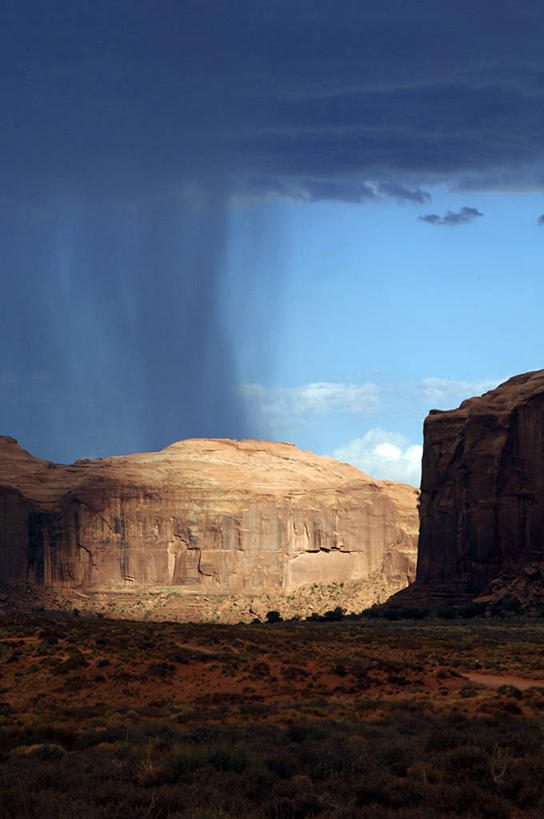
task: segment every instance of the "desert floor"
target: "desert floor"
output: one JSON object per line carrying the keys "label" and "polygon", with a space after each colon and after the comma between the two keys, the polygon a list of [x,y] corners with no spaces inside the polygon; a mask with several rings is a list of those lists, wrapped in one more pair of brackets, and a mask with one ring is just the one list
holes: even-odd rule
{"label": "desert floor", "polygon": [[535,618],[397,621],[345,618],[338,622],[296,622],[229,625],[117,621],[104,618],[44,615],[0,618],[1,679],[0,698],[0,817],[210,817],[418,817],[540,817],[544,816],[544,621]]}

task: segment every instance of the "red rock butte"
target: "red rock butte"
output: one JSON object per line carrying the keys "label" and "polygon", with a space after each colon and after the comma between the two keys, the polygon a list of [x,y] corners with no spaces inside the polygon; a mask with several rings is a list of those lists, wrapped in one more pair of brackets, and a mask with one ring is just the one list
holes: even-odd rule
{"label": "red rock butte", "polygon": [[297,449],[291,444],[264,441],[195,439],[176,442],[160,452],[78,461],[71,465],[58,465],[31,456],[11,437],[0,437],[0,578],[7,583],[25,583],[103,593],[177,586],[199,593],[243,594],[284,593],[307,584],[378,578],[394,591],[414,579],[417,535],[417,491],[409,485],[371,479],[353,466]]}
{"label": "red rock butte", "polygon": [[544,369],[516,376],[481,396],[464,400],[457,409],[446,411],[432,410],[425,421],[420,513],[420,532],[416,583],[396,598],[396,602],[429,601],[442,597],[458,598],[482,595],[505,583],[513,589],[520,576],[528,578],[533,592],[544,589],[544,393]]}

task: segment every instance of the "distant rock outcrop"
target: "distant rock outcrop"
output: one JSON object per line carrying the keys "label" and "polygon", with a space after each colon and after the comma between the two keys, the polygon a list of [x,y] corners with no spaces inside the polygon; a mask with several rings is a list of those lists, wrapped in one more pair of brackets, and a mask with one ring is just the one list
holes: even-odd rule
{"label": "distant rock outcrop", "polygon": [[284,594],[307,584],[365,580],[378,582],[392,593],[414,579],[417,536],[417,491],[410,485],[374,480],[352,466],[299,450],[291,444],[269,442],[197,439],[177,442],[160,452],[117,457],[59,465],[34,458],[9,437],[0,437],[0,579],[5,582],[79,590],[89,593],[143,592],[173,587],[204,594]]}
{"label": "distant rock outcrop", "polygon": [[544,561],[544,369],[516,376],[482,396],[465,400],[458,409],[447,411],[432,410],[425,422],[420,511],[420,530],[416,584],[396,597],[396,602],[467,598],[489,593],[489,599],[526,587],[530,576],[544,588],[543,575],[539,568]]}

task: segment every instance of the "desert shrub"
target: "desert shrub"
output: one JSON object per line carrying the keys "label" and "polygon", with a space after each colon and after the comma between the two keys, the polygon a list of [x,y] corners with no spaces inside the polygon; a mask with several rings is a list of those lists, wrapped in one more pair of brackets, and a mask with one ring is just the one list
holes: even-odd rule
{"label": "desert shrub", "polygon": [[150,740],[154,743],[155,747],[164,748],[169,748],[171,743],[179,737],[179,732],[177,728],[166,722],[156,719],[147,719],[127,729],[127,739],[132,743],[144,744]]}
{"label": "desert shrub", "polygon": [[104,743],[113,744],[120,742],[128,742],[128,726],[120,725],[118,726],[108,726],[104,728],[82,732],[77,739],[77,748],[80,750],[85,750]]}
{"label": "desert shrub", "polygon": [[450,775],[454,782],[459,775],[464,775],[464,771],[469,771],[479,778],[485,775],[488,770],[488,765],[489,757],[485,750],[473,745],[464,745],[453,749],[445,753],[442,757],[441,763],[446,770]]}
{"label": "desert shrub", "polygon": [[473,685],[469,684],[461,687],[459,691],[459,695],[464,698],[471,698],[477,696],[478,692],[478,688]]}
{"label": "desert shrub", "polygon": [[300,743],[310,740],[314,741],[319,740],[323,740],[326,736],[326,727],[309,721],[301,721],[292,724],[286,729],[285,734],[286,738],[291,742]]}
{"label": "desert shrub", "polygon": [[337,606],[336,608],[332,610],[326,611],[322,617],[323,621],[339,621],[343,619],[345,612],[341,606]]}
{"label": "desert shrub", "polygon": [[208,763],[217,770],[222,771],[241,773],[248,767],[249,761],[249,756],[245,747],[231,747],[227,745],[220,745],[209,750],[207,755]]}
{"label": "desert shrub", "polygon": [[60,675],[64,675],[71,671],[82,668],[87,667],[89,664],[84,655],[76,651],[69,656],[68,658],[52,668],[52,673]]}
{"label": "desert shrub", "polygon": [[415,780],[409,779],[400,782],[393,774],[389,774],[383,771],[375,770],[368,774],[356,790],[356,805],[368,808],[375,805],[379,805],[394,808],[417,805],[421,802],[425,788],[424,784]]}
{"label": "desert shrub", "polygon": [[511,800],[522,808],[529,808],[537,806],[544,807],[544,795],[542,785],[542,771],[544,760],[542,752],[541,753],[514,760],[508,759],[500,784],[502,792]]}
{"label": "desert shrub", "polygon": [[255,716],[264,716],[275,711],[275,706],[266,703],[258,702],[240,702],[239,709],[240,714]]}
{"label": "desert shrub", "polygon": [[439,606],[434,609],[434,613],[437,618],[450,620],[455,618],[456,614],[454,607],[443,606]]}
{"label": "desert shrub", "polygon": [[288,681],[303,680],[309,677],[310,673],[304,668],[297,666],[293,665],[289,665],[281,668],[280,674],[284,679]]}
{"label": "desert shrub", "polygon": [[190,660],[189,652],[185,650],[181,649],[177,649],[176,651],[169,654],[167,658],[171,663],[185,664],[189,664]]}
{"label": "desert shrub", "polygon": [[387,678],[387,682],[399,686],[405,686],[410,684],[410,680],[406,677],[394,674],[390,674]]}
{"label": "desert shrub", "polygon": [[[70,629],[75,656],[112,656],[108,678],[134,680],[132,660],[135,656],[145,663],[175,663],[174,653],[191,663],[213,662],[216,671],[233,672],[235,652],[240,672],[267,679],[271,668],[289,669],[281,679],[297,678],[304,686],[314,678],[305,666],[307,657],[325,675],[335,672],[336,696],[323,689],[315,700],[308,692],[297,693],[297,701],[259,702],[253,689],[229,691],[204,687],[196,697],[181,705],[169,682],[142,691],[123,708],[103,703],[73,707],[36,698],[34,708],[56,708],[55,716],[31,719],[31,713],[20,717],[6,709],[0,728],[2,791],[0,818],[69,819],[75,815],[91,819],[119,819],[130,816],[212,819],[320,816],[337,819],[430,819],[529,816],[544,816],[541,770],[544,765],[542,711],[536,720],[506,711],[544,707],[544,691],[488,693],[481,700],[493,710],[468,717],[463,711],[474,711],[473,703],[462,700],[457,713],[444,713],[449,702],[434,703],[416,690],[401,702],[376,688],[388,678],[399,683],[420,668],[442,680],[453,672],[439,670],[456,662],[463,668],[475,656],[500,670],[540,669],[542,624],[511,622],[443,623],[391,622],[383,616],[373,621],[290,625],[257,633],[256,626],[182,626],[115,623],[67,619],[51,626],[60,637]],[[21,649],[27,654],[33,649],[17,640],[29,634],[28,622],[9,630],[0,622],[4,658]],[[60,661],[60,651],[45,642],[46,656],[33,665],[44,675]],[[192,639],[211,653],[176,646]],[[45,750],[27,753],[31,746],[58,746],[49,759]],[[42,618],[33,628],[35,636],[50,624]],[[371,684],[373,700],[356,691]],[[0,691],[3,698],[11,698],[8,687]],[[19,668],[6,666],[7,675]],[[281,719],[286,728],[271,723]]]}
{"label": "desert shrub", "polygon": [[414,746],[408,742],[402,742],[398,740],[392,740],[385,743],[379,748],[376,759],[378,766],[390,772],[396,776],[404,777],[409,766],[413,764],[416,752]]}
{"label": "desert shrub", "polygon": [[282,796],[270,802],[265,805],[265,816],[271,819],[303,819],[320,815],[323,810],[323,802],[315,793],[307,793],[296,794],[292,796]]}
{"label": "desert shrub", "polygon": [[471,603],[466,605],[459,608],[459,616],[465,619],[472,619],[475,617],[482,617],[486,614],[487,604],[483,603]]}
{"label": "desert shrub", "polygon": [[0,702],[0,716],[8,716],[14,713],[15,713],[15,709],[12,707],[10,703],[6,702]]}
{"label": "desert shrub", "polygon": [[490,819],[511,819],[511,810],[509,804],[499,795],[471,781],[466,780],[462,782],[450,783],[441,782],[434,784],[427,785],[425,789],[425,798],[422,804],[423,810],[422,817],[448,817],[453,816],[464,817],[486,817]]}
{"label": "desert shrub", "polygon": [[511,699],[509,699],[504,702],[502,702],[500,706],[502,710],[510,714],[518,715],[522,713],[522,709],[518,703]]}
{"label": "desert shrub", "polygon": [[371,664],[367,662],[354,662],[349,669],[350,673],[357,678],[363,679],[366,678],[371,667]]}
{"label": "desert shrub", "polygon": [[[504,819],[522,810],[541,810],[542,731],[537,722],[501,714],[488,718],[409,711],[390,709],[386,720],[360,721],[352,719],[296,722],[284,729],[266,723],[241,726],[205,724],[187,731],[160,720],[146,720],[138,724],[85,732],[70,755],[61,750],[59,759],[11,756],[2,763],[4,791],[0,817],[22,816],[49,819],[77,815],[118,818],[128,815],[199,817],[254,817],[334,816],[343,819],[358,816],[415,819],[434,817],[494,817]],[[24,763],[25,793],[19,786]]]}
{"label": "desert shrub", "polygon": [[200,745],[185,743],[177,743],[167,748],[165,754],[157,756],[155,762],[150,761],[149,750],[144,750],[145,770],[153,774],[147,777],[147,784],[171,783],[183,781],[190,775],[204,768],[212,768],[219,772],[240,774],[250,765],[250,757],[245,747],[222,744]]}
{"label": "desert shrub", "polygon": [[40,637],[43,642],[49,645],[57,645],[59,638],[63,637],[63,633],[55,629],[49,628],[44,628],[38,632],[38,636]]}
{"label": "desert shrub", "polygon": [[28,759],[49,760],[60,759],[64,756],[65,752],[64,748],[58,744],[50,743],[39,743],[28,746],[22,746],[16,749],[17,754]]}
{"label": "desert shrub", "polygon": [[263,661],[258,661],[260,662],[255,663],[250,667],[249,672],[249,677],[256,679],[267,677],[271,676],[271,670],[269,664]]}
{"label": "desert shrub", "polygon": [[513,613],[520,614],[523,609],[523,605],[521,600],[517,598],[512,597],[505,600],[504,605],[505,610]]}
{"label": "desert shrub", "polygon": [[77,739],[77,731],[70,727],[47,722],[37,722],[24,726],[13,726],[0,729],[0,746],[4,750],[9,750],[21,746],[29,746],[43,744],[55,744],[69,749],[75,746]]}
{"label": "desert shrub", "polygon": [[523,697],[523,693],[520,689],[515,686],[511,685],[501,685],[497,690],[498,694],[504,695],[510,697],[517,699],[521,699]]}
{"label": "desert shrub", "polygon": [[266,620],[268,624],[282,622],[283,619],[280,614],[278,610],[271,610],[266,613]]}
{"label": "desert shrub", "polygon": [[374,604],[369,608],[363,610],[360,614],[361,619],[378,619],[382,617],[382,607],[378,604]]}
{"label": "desert shrub", "polygon": [[162,662],[152,662],[148,664],[146,671],[146,676],[157,677],[164,679],[174,674],[176,670],[174,663]]}
{"label": "desert shrub", "polygon": [[291,777],[294,770],[297,770],[296,763],[296,756],[292,750],[285,747],[280,747],[275,753],[268,756],[265,760],[266,768],[278,777],[282,779],[287,779]]}
{"label": "desert shrub", "polygon": [[464,736],[462,731],[457,731],[453,728],[449,726],[443,726],[441,730],[431,732],[427,739],[424,749],[426,753],[439,752],[458,747],[465,741]]}
{"label": "desert shrub", "polygon": [[382,615],[384,619],[391,621],[406,620],[419,620],[427,618],[430,612],[428,608],[418,607],[405,607],[394,605],[384,607]]}

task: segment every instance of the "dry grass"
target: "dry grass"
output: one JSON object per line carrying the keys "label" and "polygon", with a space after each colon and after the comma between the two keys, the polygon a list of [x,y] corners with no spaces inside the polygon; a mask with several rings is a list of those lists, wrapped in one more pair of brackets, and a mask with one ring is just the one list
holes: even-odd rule
{"label": "dry grass", "polygon": [[472,672],[536,679],[544,677],[544,624],[538,619],[431,621],[352,620],[228,626],[118,621],[95,618],[42,616],[0,619],[2,670],[0,698],[0,817],[164,817],[410,817],[544,816],[542,785],[544,691],[536,686],[522,691],[510,683],[497,690],[471,682],[466,675]]}

